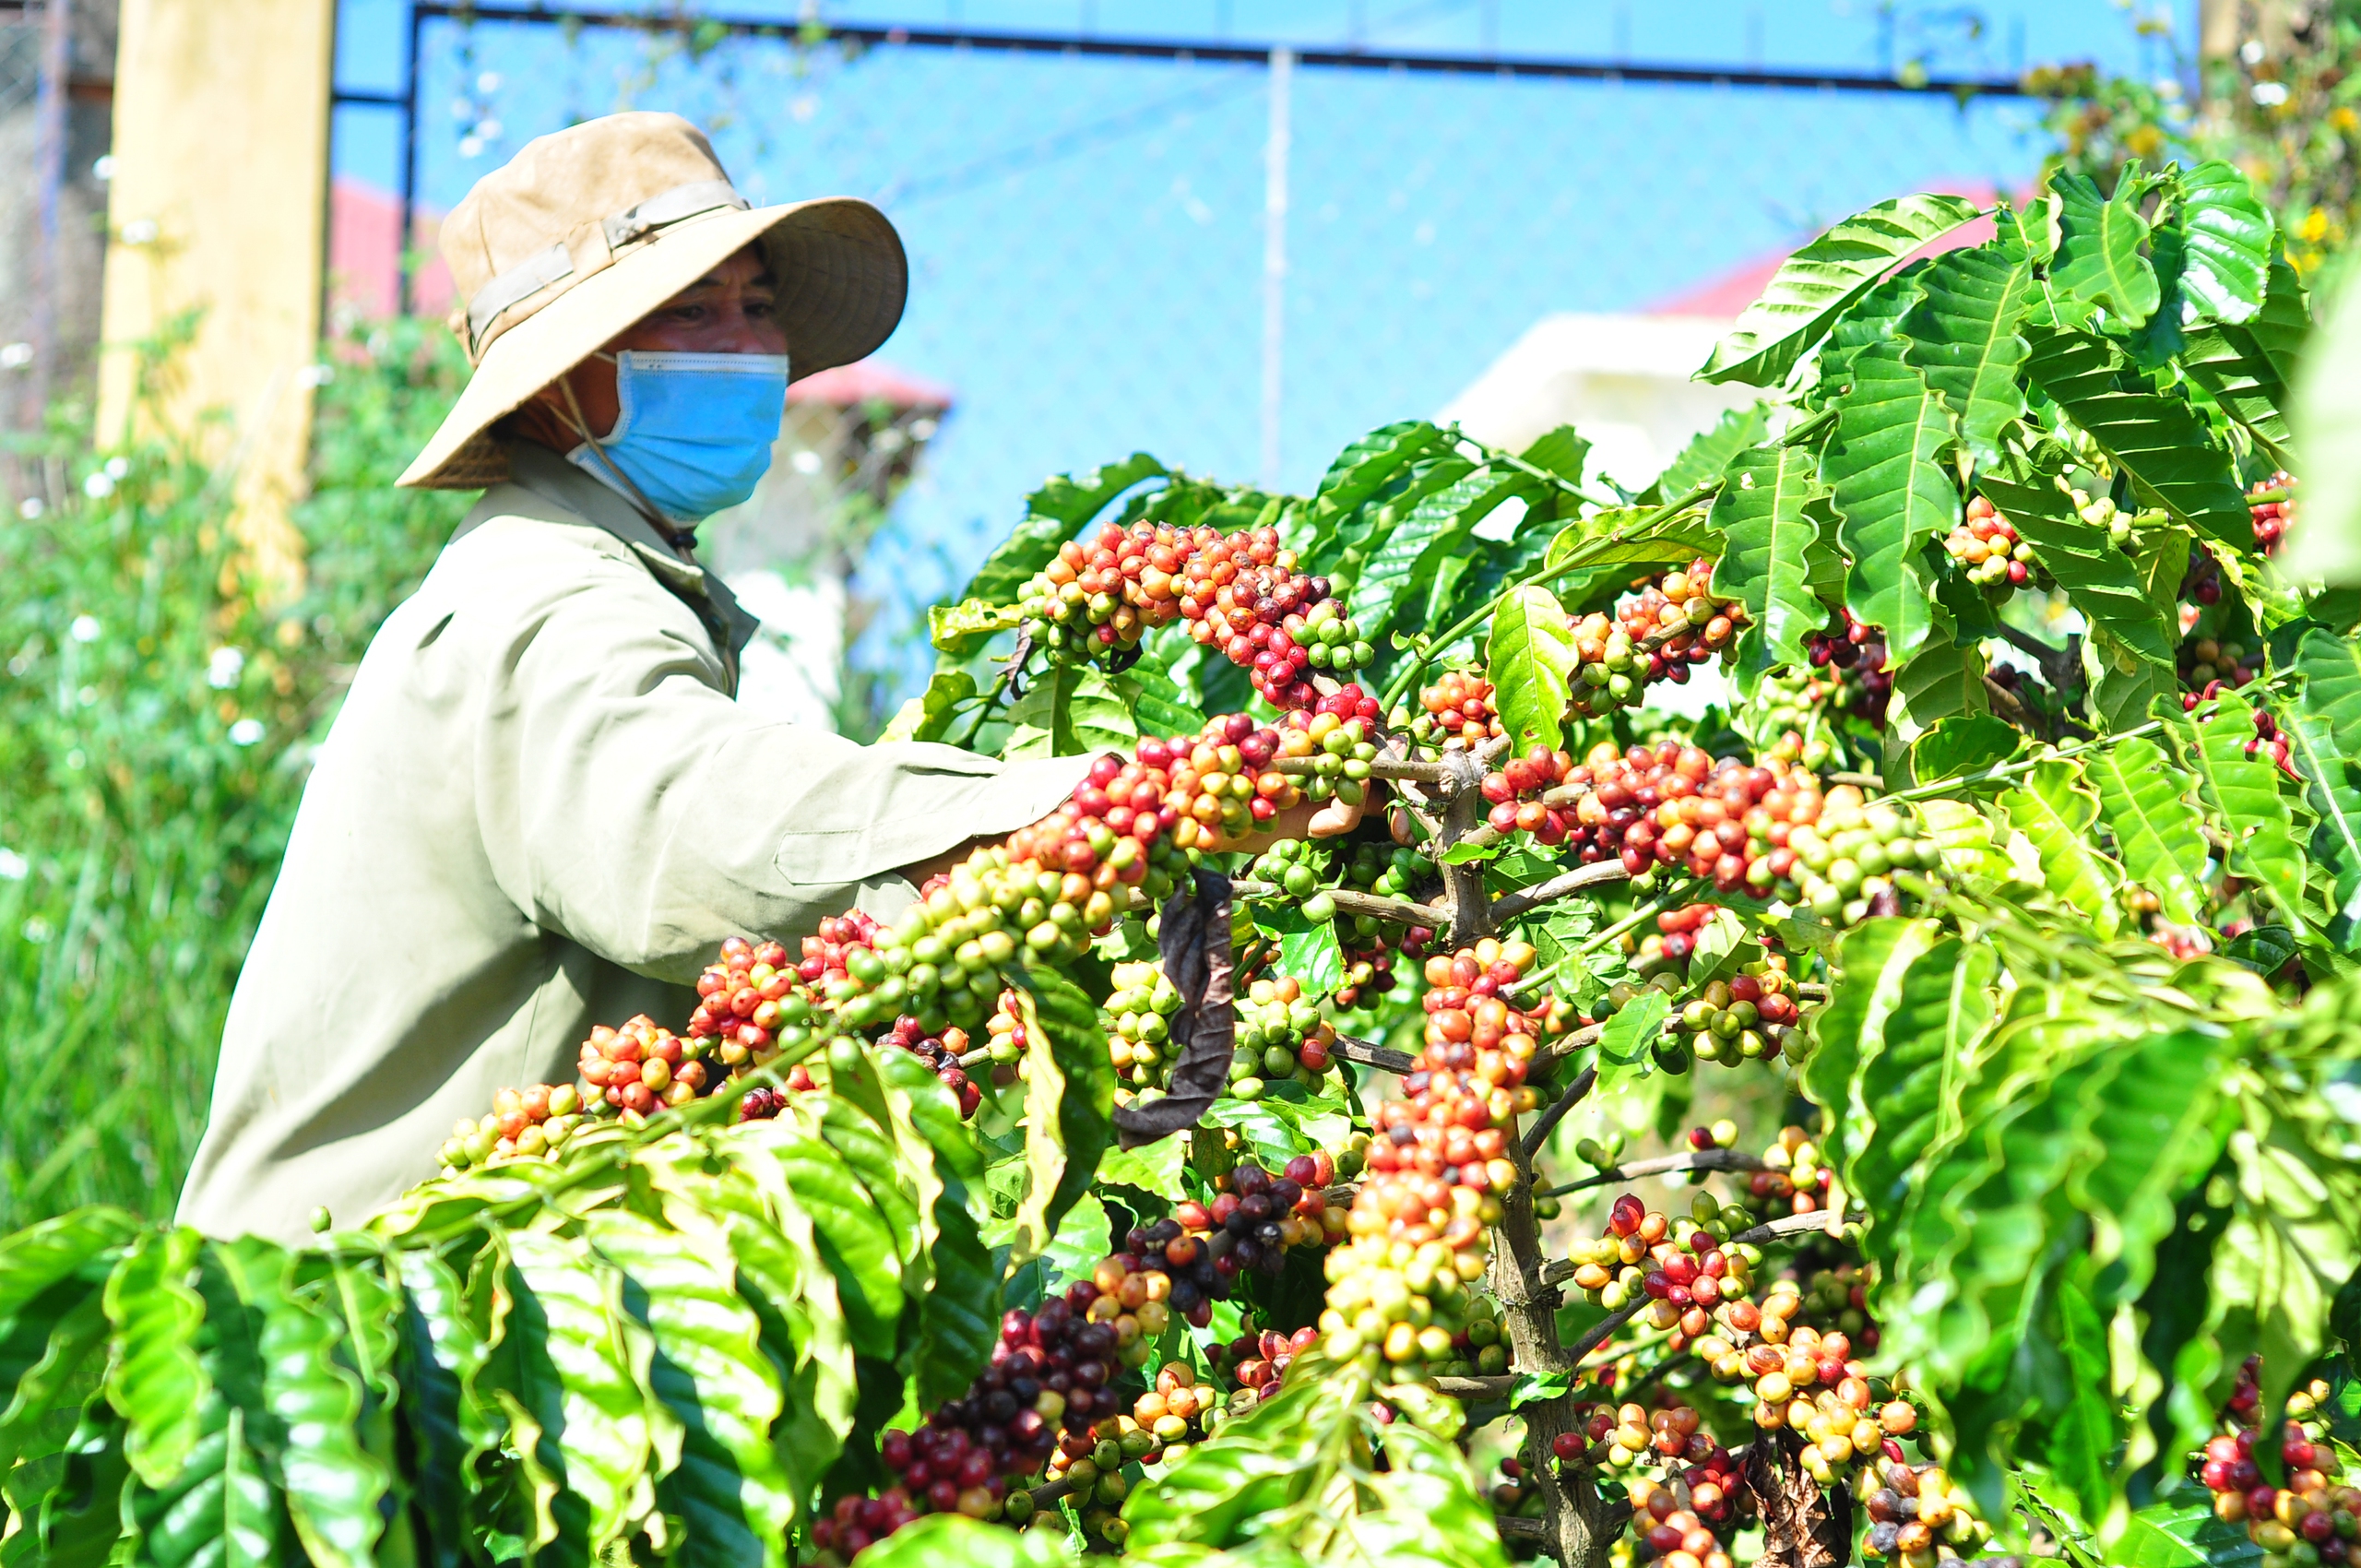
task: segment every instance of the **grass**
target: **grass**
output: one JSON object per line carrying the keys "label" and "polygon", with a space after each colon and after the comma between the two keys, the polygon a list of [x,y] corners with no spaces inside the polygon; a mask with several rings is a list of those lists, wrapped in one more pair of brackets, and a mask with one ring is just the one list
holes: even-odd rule
{"label": "grass", "polygon": [[333,716],[350,670],[380,620],[415,584],[466,506],[466,496],[394,492],[391,482],[455,397],[464,368],[445,333],[400,322],[335,346],[314,434],[314,492],[296,515],[308,549],[309,582],[295,603],[262,606],[241,573],[228,527],[228,476],[209,470],[179,438],[101,455],[70,412],[55,416],[37,452],[64,467],[68,504],[0,524],[0,1232],[92,1201],[169,1214],[202,1130],[227,1004],[291,824],[311,749]]}

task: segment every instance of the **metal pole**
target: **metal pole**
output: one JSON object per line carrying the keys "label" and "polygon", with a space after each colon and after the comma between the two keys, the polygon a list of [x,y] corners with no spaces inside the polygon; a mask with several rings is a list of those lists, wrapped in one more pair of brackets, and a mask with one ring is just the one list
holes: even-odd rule
{"label": "metal pole", "polygon": [[30,340],[35,351],[25,393],[24,427],[38,430],[43,422],[57,367],[59,291],[62,265],[60,208],[67,149],[68,80],[71,67],[71,0],[49,0],[43,14],[42,51],[36,113],[36,164],[38,237],[31,266]]}
{"label": "metal pole", "polygon": [[1289,118],[1294,52],[1280,46],[1270,52],[1263,276],[1264,328],[1261,375],[1261,482],[1265,489],[1276,489],[1280,479],[1284,339],[1284,302],[1287,264],[1286,229],[1288,206]]}
{"label": "metal pole", "polygon": [[397,315],[409,315],[415,303],[412,255],[417,208],[421,69],[420,58],[423,15],[416,0],[412,0],[409,8],[403,99],[403,162],[397,247],[398,269],[397,302]]}

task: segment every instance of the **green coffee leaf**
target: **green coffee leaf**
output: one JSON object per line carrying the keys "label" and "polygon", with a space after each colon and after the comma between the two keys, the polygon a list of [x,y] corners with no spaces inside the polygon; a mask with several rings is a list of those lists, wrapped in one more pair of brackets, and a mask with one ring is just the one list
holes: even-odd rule
{"label": "green coffee leaf", "polygon": [[2231,845],[2230,869],[2261,883],[2294,929],[2307,930],[2304,898],[2307,872],[2304,853],[2296,834],[2292,808],[2280,789],[2281,772],[2267,756],[2248,754],[2246,749],[2256,734],[2252,707],[2239,693],[2225,691],[2213,716],[2201,724],[2180,715],[2167,718],[2166,728],[2181,762],[2198,780],[2201,797]]}
{"label": "green coffee leaf", "polygon": [[1497,694],[1502,725],[1519,753],[1538,744],[1556,750],[1563,741],[1562,720],[1569,698],[1570,679],[1579,661],[1574,650],[1571,621],[1554,595],[1541,588],[1520,588],[1502,600],[1492,624],[1486,672]]}
{"label": "green coffee leaf", "polygon": [[1979,476],[1980,489],[2034,548],[2041,564],[2054,576],[2078,612],[2150,663],[2170,667],[2181,640],[2175,609],[2169,601],[2160,604],[2149,592],[2137,562],[2110,541],[2106,527],[2084,520],[2058,481],[2070,465],[2069,456],[2058,443],[2036,434],[2019,423],[2001,434],[1999,464]]}
{"label": "green coffee leaf", "polygon": [[2252,550],[2251,517],[2228,455],[2217,445],[2202,418],[2186,399],[2158,392],[2133,370],[2120,349],[2094,333],[2027,327],[2031,350],[2025,365],[2034,381],[2128,474],[2142,502],[2162,507],[2198,531],[2240,551]]}
{"label": "green coffee leaf", "polygon": [[1603,1094],[1628,1080],[1645,1076],[1654,1070],[1653,1047],[1663,1032],[1662,1025],[1671,1010],[1670,998],[1652,986],[1642,991],[1603,1024],[1597,1051],[1598,1093]]}
{"label": "green coffee leaf", "polygon": [[1731,332],[1714,349],[1698,377],[1712,382],[1738,381],[1763,386],[1776,386],[1810,348],[1825,337],[1838,317],[1906,255],[1979,215],[1977,206],[1961,197],[1916,194],[1882,202],[1837,224],[1783,262],[1761,298],[1745,309]]}
{"label": "green coffee leaf", "polygon": [[2003,212],[1995,240],[1986,245],[1956,249],[1935,257],[1919,277],[1921,299],[1899,325],[1905,361],[1921,372],[1957,419],[1963,439],[1979,455],[1995,450],[2001,428],[2022,412],[2025,403],[2018,382],[2027,346],[2018,330],[2035,286],[2014,217]]}
{"label": "green coffee leaf", "polygon": [[196,1341],[206,1316],[205,1303],[188,1283],[202,1240],[196,1231],[178,1227],[148,1232],[134,1242],[107,1282],[103,1306],[112,1329],[107,1378],[108,1399],[127,1424],[125,1455],[146,1485],[160,1489],[170,1482],[199,1440],[198,1414],[210,1390],[210,1379],[197,1354]]}
{"label": "green coffee leaf", "polygon": [[2118,181],[2113,196],[2105,196],[2088,175],[2060,172],[2051,181],[2058,243],[2050,266],[2050,288],[2071,300],[2104,307],[2123,329],[2138,328],[2157,309],[2160,294],[2155,272],[2142,251],[2150,229],[2137,209],[2153,184],[2127,174]]}
{"label": "green coffee leaf", "polygon": [[734,1262],[719,1235],[665,1230],[621,1210],[592,1215],[587,1231],[591,1241],[624,1276],[623,1305],[654,1339],[647,1381],[654,1396],[678,1424],[681,1435],[678,1461],[656,1482],[659,1506],[684,1521],[682,1559],[689,1564],[782,1564],[798,1504],[772,1448],[771,1427],[784,1408],[772,1363],[761,1353],[759,1322],[734,1288]]}
{"label": "green coffee leaf", "polygon": [[1834,437],[1823,460],[1821,477],[1832,487],[1841,521],[1839,539],[1853,562],[1846,584],[1846,604],[1857,620],[1884,628],[1892,663],[1904,664],[1937,629],[1938,616],[1921,549],[1958,521],[1960,495],[1942,466],[1954,442],[1949,412],[1920,373],[1904,361],[1899,346],[1887,342],[1863,350],[1853,362],[1854,388],[1842,404]]}
{"label": "green coffee leaf", "polygon": [[2094,829],[2099,814],[2099,801],[2084,781],[2082,768],[2072,761],[2053,760],[2041,763],[2026,778],[2023,785],[2002,795],[2000,803],[2013,827],[2025,834],[2040,856],[2046,883],[2051,896],[2084,917],[2101,937],[2113,935],[2120,922],[2116,893],[2124,873],[2098,847]]}
{"label": "green coffee leaf", "polygon": [[2262,307],[2275,236],[2275,225],[2270,212],[2245,174],[2224,161],[2208,160],[2181,172],[2177,178],[2182,198],[2178,221],[2186,238],[2187,260],[2179,289],[2205,317],[2233,325],[2249,321]]}
{"label": "green coffee leaf", "polygon": [[2190,781],[2157,745],[2142,737],[2130,737],[2083,755],[2084,777],[2096,790],[2102,816],[2128,875],[2159,898],[2165,918],[2177,924],[2196,924],[2201,920],[2204,904],[2203,885],[2209,852],[2199,811],[2187,798]]}
{"label": "green coffee leaf", "polygon": [[1749,640],[1758,670],[1805,665],[1808,637],[1825,624],[1828,615],[1809,583],[1812,552],[1820,541],[1819,521],[1809,504],[1826,493],[1818,482],[1816,457],[1806,449],[1781,446],[1748,449],[1736,455],[1724,472],[1725,483],[1712,504],[1711,525],[1724,535],[1726,544],[1714,571],[1714,590],[1739,599],[1761,635]]}

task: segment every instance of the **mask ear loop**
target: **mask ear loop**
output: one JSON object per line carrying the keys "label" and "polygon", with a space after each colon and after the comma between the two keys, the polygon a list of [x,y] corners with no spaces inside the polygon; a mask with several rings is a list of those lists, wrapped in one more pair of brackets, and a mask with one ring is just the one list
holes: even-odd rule
{"label": "mask ear loop", "polygon": [[636,484],[611,459],[599,438],[590,432],[571,383],[571,370],[559,377],[557,384],[564,396],[574,429],[645,517],[677,552],[686,559],[695,544],[694,529],[677,526],[648,500]]}

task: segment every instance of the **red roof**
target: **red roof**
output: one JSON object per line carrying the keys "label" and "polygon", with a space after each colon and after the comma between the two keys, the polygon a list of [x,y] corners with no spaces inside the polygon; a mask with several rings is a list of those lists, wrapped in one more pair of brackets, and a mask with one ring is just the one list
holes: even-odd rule
{"label": "red roof", "polygon": [[879,359],[872,358],[813,374],[790,385],[786,397],[789,404],[821,404],[848,408],[879,401],[899,410],[929,409],[942,410],[950,409],[956,399],[951,388],[913,374]]}
{"label": "red roof", "polygon": [[[1791,254],[1792,247],[1760,255],[1704,283],[1643,306],[1643,314],[1734,318],[1760,297],[1773,277]],[[1913,254],[1913,259],[1956,248],[1979,244],[1992,237],[1994,226],[1989,219],[1979,219],[1933,241]],[[1962,196],[1988,208],[1999,194],[1990,183],[1936,184],[1928,188],[1943,194]]]}

